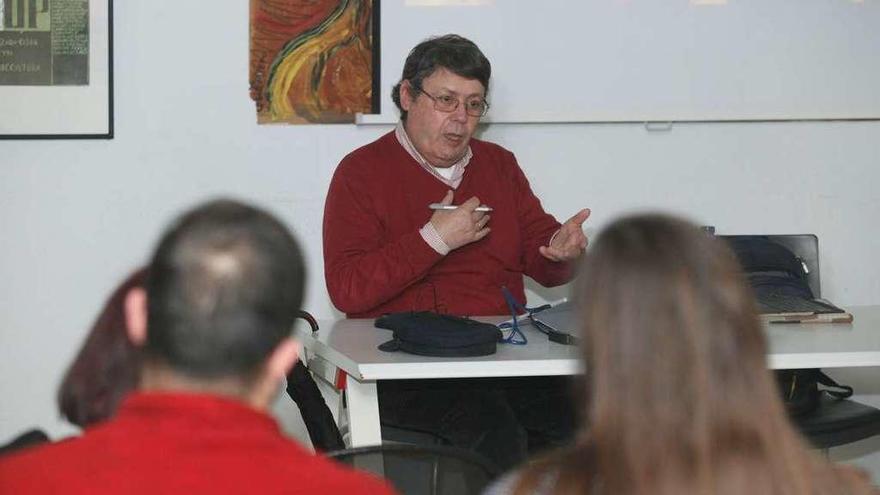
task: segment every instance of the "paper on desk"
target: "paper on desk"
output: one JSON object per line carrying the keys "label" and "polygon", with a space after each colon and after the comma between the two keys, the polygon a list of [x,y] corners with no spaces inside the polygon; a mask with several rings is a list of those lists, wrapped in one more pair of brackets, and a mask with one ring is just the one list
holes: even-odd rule
{"label": "paper on desk", "polygon": [[847,312],[841,313],[794,313],[764,314],[760,315],[762,320],[766,323],[774,324],[787,323],[852,323],[854,319],[852,314]]}

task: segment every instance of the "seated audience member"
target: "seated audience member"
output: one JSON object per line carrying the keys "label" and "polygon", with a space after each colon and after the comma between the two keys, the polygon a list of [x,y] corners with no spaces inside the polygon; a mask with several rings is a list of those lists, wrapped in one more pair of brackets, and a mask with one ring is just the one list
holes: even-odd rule
{"label": "seated audience member", "polygon": [[27,450],[0,459],[0,493],[390,493],[390,489],[380,481],[315,456],[282,436],[275,421],[265,413],[297,357],[297,345],[289,335],[302,298],[304,270],[299,248],[286,228],[266,212],[231,201],[214,201],[184,214],[162,238],[152,259],[146,291],[135,287],[124,298],[125,327],[133,343],[143,347],[139,389],[124,399],[114,417],[87,430],[82,437]]}
{"label": "seated audience member", "polygon": [[[142,268],[133,273],[112,293],[92,327],[85,341],[67,372],[58,391],[58,406],[62,416],[75,425],[85,428],[113,416],[123,397],[137,386],[140,366],[140,352],[129,339],[125,330],[125,320],[123,308],[125,297],[132,288],[145,286],[146,270]],[[39,430],[30,430],[0,448],[0,455],[49,441],[48,435]]]}
{"label": "seated audience member", "polygon": [[[130,275],[115,289],[92,326],[87,338],[67,372],[58,391],[58,406],[62,416],[72,423],[82,428],[86,428],[113,416],[123,398],[138,385],[141,359],[139,350],[128,337],[125,325],[124,303],[126,295],[134,288],[145,288],[148,274],[146,268],[140,268]],[[303,412],[303,419],[311,437],[320,443],[313,446],[318,450],[344,447],[332,422],[332,416],[318,391],[312,389],[308,372],[298,360],[288,378],[287,391]],[[41,430],[30,430],[0,448],[0,455],[50,440]]]}
{"label": "seated audience member", "polygon": [[58,391],[58,406],[62,416],[75,425],[85,428],[108,419],[114,415],[124,397],[137,387],[140,370],[140,349],[131,342],[126,332],[124,306],[125,298],[132,289],[145,287],[147,275],[146,268],[140,268],[129,276],[111,295],[94,323],[88,336],[66,374]]}
{"label": "seated audience member", "polygon": [[490,487],[487,494],[548,494],[841,494],[874,493],[863,475],[849,468],[835,466],[811,452],[787,419],[776,385],[766,366],[766,344],[753,299],[732,253],[720,242],[683,221],[657,214],[620,219],[603,231],[586,259],[577,284],[575,299],[580,304],[585,372],[583,398],[584,425],[574,446],[536,461]]}
{"label": "seated audience member", "polygon": [[[85,342],[67,372],[58,392],[58,405],[62,415],[72,423],[83,428],[105,420],[114,415],[122,399],[137,387],[141,363],[140,350],[129,339],[125,328],[124,300],[130,290],[146,287],[147,269],[141,268],[132,274],[113,292],[94,324]],[[287,379],[287,394],[297,403],[316,450],[327,450],[345,447],[327,406],[303,364],[298,360]],[[29,438],[33,444],[40,440],[30,432],[14,441],[20,443]],[[299,312],[297,317],[302,317],[308,313]],[[10,444],[10,451],[19,445]],[[44,435],[42,441],[49,440]]]}

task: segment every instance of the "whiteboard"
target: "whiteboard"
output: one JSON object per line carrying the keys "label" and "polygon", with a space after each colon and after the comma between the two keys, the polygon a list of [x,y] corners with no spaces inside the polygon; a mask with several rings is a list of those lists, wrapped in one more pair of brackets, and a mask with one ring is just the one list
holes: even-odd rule
{"label": "whiteboard", "polygon": [[491,108],[485,120],[492,122],[628,122],[879,119],[880,107],[880,0],[406,0],[381,0],[381,22],[381,114],[360,116],[360,123],[389,123],[397,121],[398,112],[390,98],[391,87],[399,80],[405,58],[412,47],[429,36],[456,33],[476,41],[492,63],[489,99]]}

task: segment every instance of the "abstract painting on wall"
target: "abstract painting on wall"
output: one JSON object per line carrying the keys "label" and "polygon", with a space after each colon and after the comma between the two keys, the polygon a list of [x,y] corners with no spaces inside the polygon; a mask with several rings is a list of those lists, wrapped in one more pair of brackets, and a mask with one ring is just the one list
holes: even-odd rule
{"label": "abstract painting on wall", "polygon": [[353,123],[356,113],[379,113],[378,87],[379,61],[378,18],[379,0],[250,0],[250,94],[256,104],[258,123]]}

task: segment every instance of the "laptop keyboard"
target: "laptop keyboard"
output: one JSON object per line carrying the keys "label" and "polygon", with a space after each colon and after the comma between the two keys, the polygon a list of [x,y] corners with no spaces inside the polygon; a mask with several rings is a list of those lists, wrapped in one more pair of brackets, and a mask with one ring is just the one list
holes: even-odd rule
{"label": "laptop keyboard", "polygon": [[766,293],[761,295],[758,301],[759,311],[762,314],[791,313],[815,313],[819,314],[830,313],[844,313],[845,311],[835,306],[817,301],[787,295],[771,293]]}

